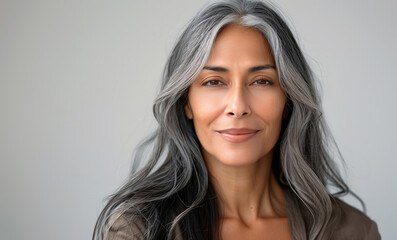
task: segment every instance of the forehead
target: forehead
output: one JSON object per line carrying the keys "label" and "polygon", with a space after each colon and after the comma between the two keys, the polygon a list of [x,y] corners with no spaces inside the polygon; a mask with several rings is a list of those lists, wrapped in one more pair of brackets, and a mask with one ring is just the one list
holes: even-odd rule
{"label": "forehead", "polygon": [[207,63],[212,63],[223,64],[247,61],[245,62],[262,63],[270,63],[274,64],[274,59],[267,40],[263,34],[257,29],[251,27],[247,27],[236,24],[231,24],[224,27],[218,34],[213,44]]}

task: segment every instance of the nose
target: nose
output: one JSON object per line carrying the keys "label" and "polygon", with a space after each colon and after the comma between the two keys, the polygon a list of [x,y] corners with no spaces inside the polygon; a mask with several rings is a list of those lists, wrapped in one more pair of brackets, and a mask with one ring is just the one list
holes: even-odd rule
{"label": "nose", "polygon": [[230,89],[230,91],[227,100],[227,105],[225,109],[225,113],[228,117],[239,118],[246,116],[248,116],[251,112],[247,94],[242,86],[235,86],[234,88]]}

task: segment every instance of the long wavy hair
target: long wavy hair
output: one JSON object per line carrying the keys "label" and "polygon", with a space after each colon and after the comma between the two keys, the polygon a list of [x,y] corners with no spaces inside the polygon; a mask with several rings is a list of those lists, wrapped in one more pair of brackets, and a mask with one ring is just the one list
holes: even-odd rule
{"label": "long wavy hair", "polygon": [[[287,97],[287,105],[290,110],[289,117],[283,123],[281,135],[274,149],[272,169],[280,184],[285,190],[288,215],[292,238],[296,240],[311,239],[329,239],[340,222],[340,209],[334,198],[351,193],[361,201],[348,187],[343,180],[334,162],[334,157],[342,158],[324,120],[317,88],[312,72],[287,24],[270,4],[261,1],[241,0],[222,0],[210,2],[201,9],[188,25],[178,40],[169,57],[164,70],[160,92],[154,103],[153,112],[158,124],[158,129],[137,147],[130,177],[110,198],[97,221],[92,239],[105,239],[109,229],[118,218],[123,217],[135,229],[133,233],[143,239],[174,239],[179,236],[185,239],[219,239],[219,226],[220,216],[217,195],[210,181],[192,121],[185,116],[184,109],[187,99],[189,87],[204,66],[218,32],[228,24],[238,24],[257,29],[263,33],[271,48],[277,68],[280,83]],[[138,168],[137,164],[143,161],[145,166]]]}

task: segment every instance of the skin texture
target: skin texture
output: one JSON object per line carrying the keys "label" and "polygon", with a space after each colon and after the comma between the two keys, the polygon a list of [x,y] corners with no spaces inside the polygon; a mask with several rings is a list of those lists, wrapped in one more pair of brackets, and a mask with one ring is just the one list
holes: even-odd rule
{"label": "skin texture", "polygon": [[[291,239],[283,191],[271,171],[271,165],[274,146],[279,138],[280,134],[282,119],[287,117],[289,111],[285,108],[286,102],[286,97],[280,85],[274,60],[266,39],[258,30],[233,24],[223,28],[216,38],[204,68],[189,88],[188,101],[185,107],[186,116],[193,121],[196,133],[201,144],[203,156],[215,188],[218,194],[221,208],[221,231],[222,239]],[[226,130],[231,128],[239,128],[238,132]],[[245,127],[251,130],[240,130]]]}

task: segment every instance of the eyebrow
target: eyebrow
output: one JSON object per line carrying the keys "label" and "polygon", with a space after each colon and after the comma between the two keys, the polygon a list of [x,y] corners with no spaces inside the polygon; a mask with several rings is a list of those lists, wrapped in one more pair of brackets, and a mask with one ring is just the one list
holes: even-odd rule
{"label": "eyebrow", "polygon": [[[264,65],[260,65],[249,68],[249,70],[248,71],[252,73],[257,71],[269,69],[275,69],[276,71],[276,67],[273,65],[268,64]],[[218,66],[204,66],[203,69],[208,70],[219,72],[228,72],[230,71],[226,68]]]}

